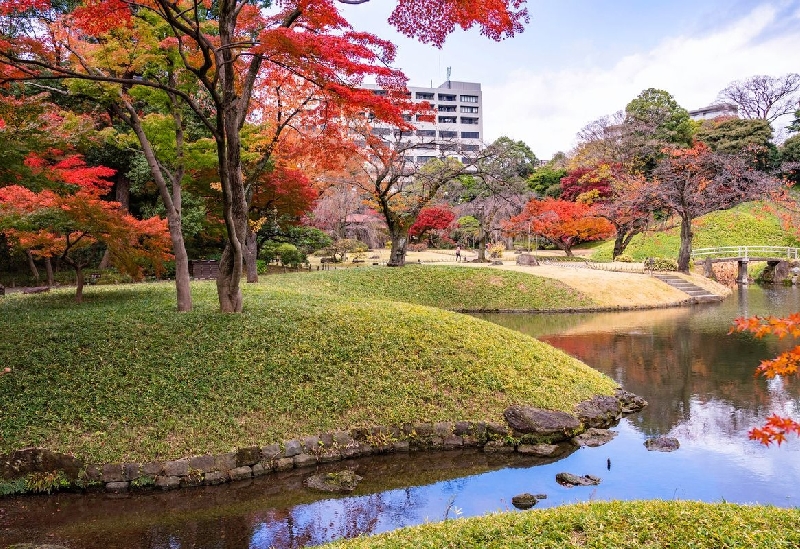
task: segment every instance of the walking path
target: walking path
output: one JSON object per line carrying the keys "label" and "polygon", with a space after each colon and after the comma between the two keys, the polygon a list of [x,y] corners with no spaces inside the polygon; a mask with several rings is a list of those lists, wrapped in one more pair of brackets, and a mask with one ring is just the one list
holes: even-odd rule
{"label": "walking path", "polygon": [[[474,266],[480,268],[493,268],[519,271],[543,277],[556,279],[590,296],[602,307],[641,308],[670,306],[687,302],[695,296],[683,290],[689,287],[678,284],[674,287],[652,275],[633,272],[624,272],[570,267],[568,263],[562,265],[554,264],[534,266],[516,266],[516,254],[508,252],[502,257],[503,265],[479,264],[469,262],[477,256],[468,252],[465,262],[455,262],[454,251],[446,250],[437,251],[413,252],[408,254],[406,261],[410,264],[419,262],[430,264]],[[731,293],[731,289],[699,274],[670,273],[671,280],[682,280],[700,290],[697,294],[725,297]],[[620,269],[625,269],[633,264],[619,264]],[[557,252],[549,252],[554,256],[564,255]]]}

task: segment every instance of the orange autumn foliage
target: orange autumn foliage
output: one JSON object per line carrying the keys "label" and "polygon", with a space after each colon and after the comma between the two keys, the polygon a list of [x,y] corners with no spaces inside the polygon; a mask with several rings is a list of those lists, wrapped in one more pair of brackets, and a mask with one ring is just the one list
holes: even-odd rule
{"label": "orange autumn foliage", "polygon": [[[800,313],[795,313],[783,318],[773,317],[759,317],[739,318],[735,320],[731,332],[750,332],[759,338],[769,335],[775,335],[781,338],[788,336],[795,338],[800,338]],[[768,418],[762,427],[753,428],[749,433],[750,439],[758,441],[767,446],[774,442],[779,445],[786,440],[786,436],[793,433],[800,436],[800,422],[788,417],[782,417],[775,414]],[[757,369],[756,375],[763,375],[769,379],[779,376],[797,375],[800,364],[800,344],[772,359],[762,361]]]}

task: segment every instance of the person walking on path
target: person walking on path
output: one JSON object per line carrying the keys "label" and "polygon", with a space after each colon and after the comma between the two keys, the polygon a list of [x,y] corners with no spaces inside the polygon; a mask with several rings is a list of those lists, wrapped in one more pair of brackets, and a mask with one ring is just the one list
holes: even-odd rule
{"label": "person walking on path", "polygon": [[457,246],[455,252],[456,263],[457,261],[458,263],[461,259],[461,250],[460,246]]}

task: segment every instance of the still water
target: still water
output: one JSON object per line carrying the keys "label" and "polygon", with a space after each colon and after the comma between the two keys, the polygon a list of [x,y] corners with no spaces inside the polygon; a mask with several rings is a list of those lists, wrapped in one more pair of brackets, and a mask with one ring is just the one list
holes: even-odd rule
{"label": "still water", "polygon": [[[535,336],[583,360],[649,401],[646,410],[623,420],[615,429],[619,436],[603,447],[578,449],[558,462],[515,456],[495,456],[473,451],[383,456],[325,466],[330,470],[353,467],[364,479],[353,494],[336,498],[311,492],[301,482],[312,470],[294,471],[241,483],[166,493],[152,492],[121,496],[68,494],[0,500],[0,547],[17,542],[48,543],[77,548],[236,548],[301,547],[339,538],[379,532],[430,521],[512,509],[511,496],[523,492],[548,494],[536,508],[589,500],[658,498],[763,503],[785,506],[800,506],[800,441],[792,440],[787,446],[766,448],[747,439],[747,431],[775,411],[798,417],[800,387],[797,379],[767,381],[752,375],[758,362],[787,347],[787,342],[728,333],[733,317],[755,315],[781,315],[800,310],[799,288],[763,289],[751,286],[719,304],[653,311],[558,315],[480,315],[486,319]],[[562,471],[600,476],[603,482],[597,487],[565,488],[555,483],[555,475]],[[678,437],[682,448],[673,453],[647,452],[643,440],[658,435]]]}

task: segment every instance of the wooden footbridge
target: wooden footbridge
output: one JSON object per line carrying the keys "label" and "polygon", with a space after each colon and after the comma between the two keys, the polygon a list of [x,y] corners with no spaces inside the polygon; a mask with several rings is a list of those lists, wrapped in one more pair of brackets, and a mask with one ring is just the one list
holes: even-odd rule
{"label": "wooden footbridge", "polygon": [[737,282],[747,285],[747,267],[750,262],[766,262],[772,268],[782,262],[795,262],[800,261],[800,248],[771,246],[724,246],[720,247],[694,249],[691,254],[691,258],[696,262],[704,261],[708,272],[712,263],[736,261],[738,263]]}

